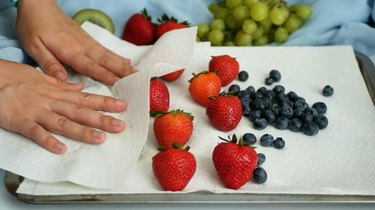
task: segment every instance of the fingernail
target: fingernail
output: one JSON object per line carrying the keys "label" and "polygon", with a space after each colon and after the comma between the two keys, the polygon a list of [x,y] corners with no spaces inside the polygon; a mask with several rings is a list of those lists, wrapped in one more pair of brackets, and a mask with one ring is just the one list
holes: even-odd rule
{"label": "fingernail", "polygon": [[139,71],[134,67],[132,65],[130,69],[131,71],[131,72],[135,73],[135,72]]}
{"label": "fingernail", "polygon": [[120,120],[116,119],[115,119],[113,120],[112,121],[112,125],[115,127],[122,127],[124,124],[124,122]]}
{"label": "fingernail", "polygon": [[66,146],[65,145],[61,143],[57,143],[54,147],[54,148],[57,153],[61,153],[60,154],[65,152],[66,148]]}
{"label": "fingernail", "polygon": [[126,106],[126,102],[122,100],[117,100],[116,102],[116,106],[120,108],[124,108]]}
{"label": "fingernail", "polygon": [[93,137],[97,139],[105,139],[105,133],[103,132],[98,131],[94,131],[92,134]]}
{"label": "fingernail", "polygon": [[65,74],[63,72],[59,72],[55,74],[55,77],[60,80],[64,80],[65,78]]}

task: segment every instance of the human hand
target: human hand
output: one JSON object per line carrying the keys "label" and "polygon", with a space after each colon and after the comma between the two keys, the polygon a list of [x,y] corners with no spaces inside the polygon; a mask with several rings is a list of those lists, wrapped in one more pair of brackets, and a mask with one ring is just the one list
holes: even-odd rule
{"label": "human hand", "polygon": [[59,134],[88,143],[97,144],[104,142],[106,138],[106,134],[104,131],[116,133],[124,130],[125,124],[124,122],[109,116],[96,112],[99,110],[111,112],[120,112],[126,110],[126,102],[114,98],[84,93],[80,92],[83,88],[83,84],[71,84],[58,80],[43,73],[27,65],[0,60],[0,127],[24,135],[48,150],[54,153],[60,154],[66,152],[66,146],[50,134],[47,130],[57,134]]}
{"label": "human hand", "polygon": [[59,8],[55,0],[29,0],[25,1],[21,0],[18,3],[18,12],[16,29],[20,40],[25,50],[42,68],[45,73],[60,80],[65,80],[67,77],[67,73],[62,63],[69,66],[78,72],[89,76],[108,85],[113,85],[117,80],[134,72],[129,59],[125,59],[115,54],[102,46],[91,37],[76,23],[69,17],[64,14]]}

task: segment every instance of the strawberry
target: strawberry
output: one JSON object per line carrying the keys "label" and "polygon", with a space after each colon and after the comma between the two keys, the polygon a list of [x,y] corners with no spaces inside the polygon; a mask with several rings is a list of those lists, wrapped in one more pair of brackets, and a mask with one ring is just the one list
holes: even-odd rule
{"label": "strawberry", "polygon": [[206,107],[206,114],[210,121],[213,126],[218,129],[222,131],[228,131],[232,130],[237,127],[242,117],[242,106],[240,100],[235,96],[223,93],[216,97],[211,97]]}
{"label": "strawberry", "polygon": [[193,120],[194,118],[191,113],[186,113],[181,110],[177,109],[166,113],[156,115],[153,125],[153,129],[155,137],[158,142],[159,146],[164,147],[171,147],[172,143],[176,142],[181,145],[185,145],[188,141],[192,133],[193,129]]}
{"label": "strawberry", "polygon": [[152,158],[152,164],[153,172],[156,178],[163,189],[167,191],[182,191],[186,186],[194,175],[196,168],[196,160],[193,154],[188,152],[189,146],[185,149],[181,149],[178,144],[174,144],[173,148],[170,148],[160,152]]}
{"label": "strawberry", "polygon": [[213,56],[209,63],[209,69],[212,70],[216,70],[221,79],[222,83],[222,87],[228,84],[234,80],[237,76],[239,72],[239,64],[236,59],[231,57],[228,55],[222,55],[218,56]]}
{"label": "strawberry", "polygon": [[172,17],[167,16],[169,15],[164,14],[160,17],[162,18],[158,18],[159,25],[157,25],[155,31],[156,35],[156,39],[159,39],[163,34],[172,30],[184,28],[188,27],[189,23],[187,21],[181,22],[179,23],[176,18]]}
{"label": "strawberry", "polygon": [[166,85],[162,80],[157,78],[153,78],[150,82],[150,95],[149,93],[150,101],[150,112],[153,117],[153,113],[158,112],[167,112],[169,109],[169,93],[168,89]]}
{"label": "strawberry", "polygon": [[147,10],[143,9],[140,13],[133,14],[126,23],[123,34],[122,39],[137,45],[146,45],[153,44],[155,40],[155,27],[151,21],[151,17],[147,14]]}
{"label": "strawberry", "polygon": [[176,80],[183,74],[184,70],[185,69],[181,69],[179,70],[178,70],[168,74],[162,76],[161,78],[164,80],[171,82]]}
{"label": "strawberry", "polygon": [[246,183],[252,178],[253,172],[256,167],[258,160],[257,152],[250,146],[243,143],[241,138],[237,145],[237,139],[235,135],[229,141],[220,137],[222,140],[227,141],[220,143],[215,147],[212,155],[212,159],[217,173],[224,186],[231,189],[238,189]]}
{"label": "strawberry", "polygon": [[189,88],[189,92],[193,99],[200,104],[204,106],[208,105],[209,99],[207,98],[214,96],[216,96],[220,94],[221,86],[221,81],[219,76],[213,71],[205,71],[198,74],[197,75],[193,74],[193,78],[189,81],[190,83]]}

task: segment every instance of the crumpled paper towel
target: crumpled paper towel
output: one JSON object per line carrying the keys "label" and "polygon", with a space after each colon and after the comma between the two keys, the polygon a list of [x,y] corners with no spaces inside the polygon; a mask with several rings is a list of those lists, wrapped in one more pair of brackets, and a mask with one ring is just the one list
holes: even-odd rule
{"label": "crumpled paper towel", "polygon": [[[375,195],[375,172],[374,168],[375,155],[373,151],[375,147],[375,109],[370,97],[354,56],[353,49],[348,46],[313,47],[210,47],[204,44],[197,44],[190,62],[181,78],[173,83],[168,83],[171,99],[171,109],[180,108],[194,115],[194,131],[188,143],[191,147],[190,151],[194,154],[197,160],[197,170],[192,179],[182,193],[198,192],[229,193],[286,194]],[[243,118],[235,130],[228,132],[221,132],[213,128],[205,115],[205,109],[192,100],[188,92],[188,81],[191,77],[191,73],[197,73],[207,69],[210,55],[228,54],[238,59],[241,69],[248,71],[250,75],[249,80],[245,82],[233,81],[244,88],[252,84],[256,89],[264,85],[264,81],[270,70],[276,68],[282,72],[282,79],[278,84],[283,85],[287,91],[294,91],[305,99],[311,106],[313,102],[322,101],[328,105],[327,116],[329,120],[329,126],[312,137],[286,130],[277,130],[272,125],[263,130],[254,130],[248,118]],[[257,136],[256,151],[264,153],[267,159],[262,166],[268,173],[268,181],[263,184],[256,184],[251,181],[238,190],[231,190],[224,187],[218,178],[213,165],[211,157],[213,149],[220,141],[217,136],[225,137],[234,133],[241,135],[246,132],[252,132]],[[150,121],[148,139],[135,168],[131,173],[128,180],[122,188],[101,190],[79,186],[67,182],[55,183],[42,183],[26,179],[17,190],[18,193],[37,195],[74,195],[97,194],[118,194],[171,193],[162,190],[152,172],[152,157],[158,152]],[[282,137],[287,143],[281,151],[271,147],[262,147],[259,143],[259,138],[267,132],[275,137]],[[332,97],[325,97],[320,93],[325,85],[331,85],[336,90]]]}
{"label": "crumpled paper towel", "polygon": [[106,142],[100,145],[92,145],[69,139],[65,137],[56,135],[58,139],[67,144],[68,149],[65,155],[56,155],[49,152],[24,137],[2,129],[0,131],[0,168],[4,169],[31,179],[43,182],[55,182],[68,181],[78,184],[98,188],[115,188],[123,185],[136,163],[147,139],[149,119],[149,86],[150,76],[159,76],[184,67],[188,62],[194,48],[196,33],[196,27],[178,30],[166,34],[153,46],[138,47],[120,40],[108,32],[90,23],[85,23],[82,27],[92,35],[96,36],[98,41],[111,50],[120,55],[131,59],[138,71],[131,75],[120,80],[110,89],[106,86],[87,78],[85,92],[118,97],[128,102],[128,108],[125,112],[111,115],[124,120],[126,124],[126,130],[118,134],[108,134]]}

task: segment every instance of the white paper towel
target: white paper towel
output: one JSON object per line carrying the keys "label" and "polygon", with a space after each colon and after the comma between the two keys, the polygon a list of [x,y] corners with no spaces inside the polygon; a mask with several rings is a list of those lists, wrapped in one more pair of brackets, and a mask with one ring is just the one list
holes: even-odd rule
{"label": "white paper towel", "polygon": [[[189,142],[191,149],[197,160],[197,169],[195,175],[182,193],[201,191],[209,191],[214,193],[307,194],[360,195],[375,195],[375,172],[373,168],[375,160],[375,143],[374,139],[375,135],[375,110],[355,59],[352,48],[347,46],[325,47],[220,47],[212,48],[204,44],[195,46],[193,56],[180,80],[168,84],[171,97],[171,109],[180,108],[188,112],[192,112],[195,117],[193,134]],[[276,68],[282,72],[282,80],[278,84],[284,85],[287,92],[292,90],[305,97],[310,106],[313,102],[322,101],[328,105],[327,116],[330,122],[329,126],[325,129],[320,131],[318,135],[311,137],[285,130],[278,130],[269,125],[265,130],[254,130],[249,120],[244,117],[236,129],[230,132],[222,132],[213,128],[206,117],[204,108],[193,101],[188,92],[188,81],[191,77],[191,73],[197,73],[207,69],[210,55],[228,54],[238,59],[242,70],[247,70],[250,74],[250,79],[245,82],[233,81],[244,88],[252,84],[256,89],[264,85],[264,81],[270,70]],[[266,183],[261,185],[250,182],[236,191],[225,188],[217,177],[211,158],[212,151],[219,141],[218,136],[226,136],[233,133],[241,135],[247,132],[253,132],[258,138],[257,151],[265,154],[267,159],[263,166],[269,175]],[[163,191],[152,174],[151,159],[157,152],[152,130],[152,122],[150,120],[147,140],[137,164],[122,188],[100,190],[76,185],[68,182],[52,183],[46,183],[38,182],[27,179],[22,183],[17,192],[30,195],[105,194],[172,193]],[[268,132],[275,137],[282,136],[286,142],[285,148],[281,150],[259,146],[259,137]],[[322,97],[321,90],[326,85],[331,85],[336,91],[332,97]]]}
{"label": "white paper towel", "polygon": [[[0,131],[0,168],[4,169],[37,181],[48,182],[54,182],[69,181],[81,185],[99,188],[114,188],[122,186],[135,165],[147,138],[149,115],[149,84],[151,73],[165,74],[184,67],[188,62],[194,48],[196,28],[191,28],[174,31],[163,36],[154,46],[138,47],[122,41],[99,27],[86,22],[82,27],[92,35],[96,36],[98,41],[108,48],[122,56],[132,59],[138,72],[122,79],[115,84],[112,91],[100,83],[90,80],[83,91],[104,95],[114,96],[124,99],[128,102],[128,109],[123,113],[110,115],[126,120],[126,130],[118,134],[107,134],[107,141],[100,145],[91,145],[60,136],[56,137],[67,145],[68,149],[65,155],[56,155],[49,152],[24,137],[2,129]],[[170,54],[180,56],[166,56]]]}

